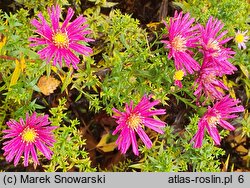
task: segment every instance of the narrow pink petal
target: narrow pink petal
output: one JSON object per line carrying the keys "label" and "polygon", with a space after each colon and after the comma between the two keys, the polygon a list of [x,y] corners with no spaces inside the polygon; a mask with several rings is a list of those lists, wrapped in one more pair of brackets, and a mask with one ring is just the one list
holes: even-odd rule
{"label": "narrow pink petal", "polygon": [[52,23],[53,31],[56,32],[59,28],[59,19],[61,12],[61,10],[59,6],[57,5],[55,6],[50,7],[52,8],[48,8],[48,12],[50,16],[50,19]]}
{"label": "narrow pink petal", "polygon": [[76,29],[74,28],[77,28],[81,26],[82,24],[86,22],[86,18],[84,18],[84,17],[80,15],[78,18],[77,18],[72,22],[70,24],[66,29],[69,34],[73,31]]}
{"label": "narrow pink petal", "polygon": [[14,166],[16,166],[20,160],[21,157],[24,151],[25,145],[26,144],[22,143],[19,148],[16,154],[14,161]]}
{"label": "narrow pink petal", "polygon": [[74,14],[74,12],[72,8],[69,8],[67,14],[66,18],[63,23],[61,27],[62,30],[64,31],[67,26],[69,22],[72,18]]}
{"label": "narrow pink petal", "polygon": [[235,127],[231,125],[231,124],[226,121],[221,119],[220,121],[220,125],[225,129],[232,131],[235,130]]}
{"label": "narrow pink petal", "polygon": [[146,117],[143,118],[143,123],[147,122],[148,123],[152,125],[155,125],[157,127],[165,127],[165,125],[166,123],[160,120],[152,118]]}
{"label": "narrow pink petal", "polygon": [[191,142],[195,141],[194,146],[194,148],[200,148],[202,146],[202,142],[204,137],[204,132],[205,126],[203,122],[202,121],[201,119],[198,124],[198,130],[194,137],[191,139]]}
{"label": "narrow pink petal", "polygon": [[26,146],[25,144],[24,153],[24,165],[25,167],[28,166],[29,158],[29,156],[31,144],[27,144]]}
{"label": "narrow pink petal", "polygon": [[39,165],[39,163],[35,149],[33,144],[32,144],[30,149],[32,158],[33,158],[34,163]]}
{"label": "narrow pink petal", "polygon": [[156,110],[148,111],[141,112],[141,115],[144,116],[151,116],[158,115],[162,115],[166,114],[165,109],[160,109]]}
{"label": "narrow pink petal", "polygon": [[37,139],[35,143],[34,143],[36,147],[40,150],[47,159],[50,159],[51,157],[51,153],[52,153],[48,147],[43,144],[43,143],[38,140]]}
{"label": "narrow pink petal", "polygon": [[215,144],[218,145],[220,145],[220,141],[221,141],[219,133],[217,128],[215,127],[207,126],[207,129],[209,134],[212,138],[213,139]]}
{"label": "narrow pink petal", "polygon": [[120,135],[117,140],[116,142],[118,145],[118,149],[122,151],[120,152],[124,154],[125,152],[126,154],[126,152],[131,144],[131,139],[129,131],[131,131],[127,128],[124,128],[120,134]]}
{"label": "narrow pink petal", "polygon": [[149,128],[161,134],[165,133],[163,132],[164,131],[160,129],[158,125],[157,127],[156,125],[151,123],[147,121],[144,121],[143,124]]}
{"label": "narrow pink petal", "polygon": [[[2,148],[4,151],[9,151],[14,149],[18,147],[21,142],[21,141],[20,137],[16,137],[11,140],[6,142],[4,143],[4,144],[5,146]],[[5,144],[6,143],[7,143],[6,146]]]}
{"label": "narrow pink petal", "polygon": [[69,47],[79,53],[84,55],[88,55],[92,53],[92,49],[89,47],[79,44],[75,43],[71,43],[69,46]]}
{"label": "narrow pink petal", "polygon": [[137,133],[143,142],[146,146],[147,148],[151,148],[152,147],[152,143],[148,136],[147,135],[141,127],[138,127],[136,130]]}
{"label": "narrow pink petal", "polygon": [[131,130],[130,133],[132,145],[132,149],[134,154],[138,156],[139,154],[137,142],[134,130]]}

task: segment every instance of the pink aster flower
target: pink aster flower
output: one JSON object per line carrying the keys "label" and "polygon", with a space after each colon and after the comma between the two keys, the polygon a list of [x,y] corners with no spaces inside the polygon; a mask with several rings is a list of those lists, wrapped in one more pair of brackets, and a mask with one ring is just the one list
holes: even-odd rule
{"label": "pink aster flower", "polygon": [[193,48],[197,47],[199,41],[199,37],[198,26],[192,26],[195,20],[192,17],[190,20],[190,16],[189,13],[187,13],[183,15],[182,12],[178,14],[176,10],[174,17],[170,19],[170,23],[169,27],[165,21],[163,21],[168,31],[168,40],[162,40],[161,42],[167,45],[164,46],[169,49],[168,59],[169,57],[169,59],[173,57],[175,64],[176,69],[179,70],[186,70],[188,73],[193,74],[195,70],[196,71],[200,69],[200,64],[199,66],[198,62],[193,59],[193,52],[188,48]]}
{"label": "pink aster flower", "polygon": [[30,153],[35,165],[39,164],[38,158],[36,152],[36,148],[41,151],[44,156],[48,159],[51,159],[52,152],[49,147],[53,146],[54,140],[52,131],[58,127],[52,126],[46,126],[50,124],[48,120],[48,115],[42,116],[36,116],[36,112],[31,115],[32,116],[26,115],[26,122],[20,117],[20,122],[14,121],[16,120],[11,120],[6,123],[8,125],[9,129],[2,131],[7,134],[2,138],[11,139],[3,143],[4,147],[2,148],[4,151],[4,156],[6,156],[6,161],[11,162],[14,158],[14,165],[17,165],[24,152],[24,166],[28,166],[29,157]]}
{"label": "pink aster flower", "polygon": [[[194,93],[194,95],[197,97],[197,101],[199,101],[200,97],[204,94],[207,100],[208,99],[209,99],[213,101],[216,99],[220,99],[223,98],[224,94],[224,91],[222,90],[228,90],[228,88],[224,85],[222,81],[217,78],[217,77],[219,74],[217,70],[215,69],[211,63],[212,62],[207,62],[206,59],[205,59],[199,72],[198,77],[195,81],[195,85],[199,85]],[[205,99],[204,103],[206,101]]]}
{"label": "pink aster flower", "polygon": [[230,58],[232,58],[232,55],[236,53],[230,49],[232,48],[225,48],[223,45],[225,44],[233,38],[227,38],[222,40],[222,38],[226,35],[228,31],[227,30],[220,33],[221,29],[223,28],[224,24],[220,21],[216,19],[213,19],[213,17],[210,17],[206,25],[206,27],[204,27],[200,25],[201,39],[200,41],[202,49],[200,50],[203,52],[205,60],[211,62],[214,64],[214,68],[218,70],[220,77],[224,74],[231,74],[238,69],[227,60]]}
{"label": "pink aster flower", "polygon": [[238,30],[235,36],[234,40],[237,44],[239,49],[244,48],[242,49],[246,49],[246,44],[244,44],[248,41],[249,37],[248,35],[247,37],[247,34],[248,30],[247,30],[244,32],[242,32]]}
{"label": "pink aster flower", "polygon": [[[35,19],[32,19],[31,23],[38,30],[34,31],[42,37],[36,38],[32,37],[28,40],[35,42],[30,45],[33,46],[46,45],[46,47],[38,51],[41,59],[46,60],[48,64],[53,58],[53,65],[55,66],[58,62],[62,68],[62,62],[63,58],[69,68],[71,63],[76,70],[79,62],[79,58],[75,55],[74,51],[87,56],[92,52],[92,48],[85,46],[86,42],[93,41],[93,40],[85,37],[85,35],[89,34],[91,30],[85,30],[88,26],[86,23],[86,19],[81,15],[70,23],[70,21],[74,14],[73,8],[69,8],[67,14],[66,18],[61,25],[59,21],[61,13],[61,10],[59,6],[52,6],[52,9],[48,8],[48,12],[50,17],[51,23],[51,27],[40,12],[38,15],[39,20]],[[83,42],[85,44],[80,44],[79,42]]]}
{"label": "pink aster flower", "polygon": [[232,131],[236,129],[228,122],[225,120],[239,117],[233,113],[239,112],[243,112],[244,110],[243,106],[235,106],[241,101],[230,98],[229,99],[229,95],[227,95],[219,101],[212,107],[209,106],[207,111],[199,121],[198,124],[198,130],[194,137],[193,137],[191,141],[195,141],[194,146],[196,148],[198,148],[202,146],[202,141],[204,136],[204,132],[206,128],[208,132],[208,133],[212,138],[214,141],[215,145],[220,145],[221,138],[220,137],[217,127],[215,127],[219,125],[225,129]]}
{"label": "pink aster flower", "polygon": [[150,102],[151,96],[148,97],[144,95],[140,102],[133,108],[133,102],[131,101],[129,106],[126,102],[126,107],[125,112],[121,112],[114,108],[112,109],[115,113],[114,117],[117,121],[118,125],[113,133],[113,136],[119,132],[121,132],[116,142],[120,151],[124,154],[128,149],[132,142],[132,148],[135,155],[139,155],[138,147],[137,142],[136,135],[137,133],[147,148],[151,148],[152,144],[151,140],[149,138],[145,132],[143,128],[145,126],[161,134],[163,134],[162,128],[165,126],[165,122],[152,118],[152,116],[165,114],[165,110],[163,109],[151,110],[151,108],[159,103],[158,99],[157,101]]}

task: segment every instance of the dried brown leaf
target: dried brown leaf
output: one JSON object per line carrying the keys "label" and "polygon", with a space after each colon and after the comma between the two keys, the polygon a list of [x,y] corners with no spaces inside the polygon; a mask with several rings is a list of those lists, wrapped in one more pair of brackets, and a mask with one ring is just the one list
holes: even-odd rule
{"label": "dried brown leaf", "polygon": [[59,86],[60,82],[60,81],[51,76],[47,77],[48,76],[42,76],[39,80],[37,85],[38,85],[39,88],[42,93],[47,96],[53,93],[55,89]]}

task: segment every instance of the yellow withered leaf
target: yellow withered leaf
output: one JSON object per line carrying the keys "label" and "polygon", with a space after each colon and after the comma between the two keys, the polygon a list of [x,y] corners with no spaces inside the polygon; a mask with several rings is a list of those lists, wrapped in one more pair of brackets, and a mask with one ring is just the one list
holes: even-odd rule
{"label": "yellow withered leaf", "polygon": [[20,62],[17,60],[15,60],[16,65],[13,73],[11,78],[10,85],[8,86],[12,87],[11,86],[16,84],[18,79],[19,79],[20,73],[21,73],[21,69]]}
{"label": "yellow withered leaf", "polygon": [[222,172],[227,172],[229,164],[230,156],[230,154],[229,154],[226,161],[225,162],[224,164],[223,162],[223,167]]}
{"label": "yellow withered leaf", "polygon": [[247,67],[241,64],[239,64],[240,68],[245,76],[248,78],[250,77],[250,75]]}
{"label": "yellow withered leaf", "polygon": [[105,152],[110,152],[114,150],[117,146],[114,140],[114,142],[107,143],[109,139],[110,135],[109,133],[105,134],[104,134],[99,142],[96,146],[96,148],[97,148],[102,151]]}
{"label": "yellow withered leaf", "polygon": [[6,37],[2,34],[0,32],[0,52],[2,48],[6,43]]}
{"label": "yellow withered leaf", "polygon": [[147,27],[154,31],[156,31],[159,26],[161,23],[162,22],[151,22],[147,24]]}
{"label": "yellow withered leaf", "polygon": [[20,60],[20,66],[22,73],[26,67],[26,65],[25,60],[23,55]]}
{"label": "yellow withered leaf", "polygon": [[23,56],[20,61],[16,60],[15,61],[16,64],[15,67],[14,71],[12,75],[9,87],[10,87],[16,84],[18,79],[19,79],[21,72],[23,72],[23,71],[25,67],[25,60]]}
{"label": "yellow withered leaf", "polygon": [[236,99],[236,96],[233,86],[237,86],[236,85],[233,81],[229,80],[228,80],[226,76],[223,76],[223,83],[228,87],[230,96],[235,99]]}
{"label": "yellow withered leaf", "polygon": [[47,96],[53,93],[55,89],[59,86],[60,82],[60,81],[51,76],[47,77],[48,76],[43,75],[39,80],[37,85],[42,93]]}
{"label": "yellow withered leaf", "polygon": [[15,60],[15,65],[16,63],[14,71],[12,75],[9,87],[9,91],[11,88],[11,86],[15,85],[17,82],[20,76],[21,72],[23,72],[25,67],[26,67],[25,62],[25,60],[23,56],[22,56],[20,60],[19,62],[19,60]]}

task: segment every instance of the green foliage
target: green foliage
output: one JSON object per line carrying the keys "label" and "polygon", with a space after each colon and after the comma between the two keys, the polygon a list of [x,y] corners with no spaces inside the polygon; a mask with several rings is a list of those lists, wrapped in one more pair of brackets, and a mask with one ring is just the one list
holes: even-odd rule
{"label": "green foliage", "polygon": [[[90,66],[94,64],[94,60],[88,57],[87,57],[85,62],[85,66],[86,66],[85,70],[79,70],[78,73],[74,74],[73,77],[75,81],[73,81],[72,89],[75,88],[80,92],[80,94],[77,99],[77,100],[81,98],[82,94],[83,95],[89,100],[90,104],[90,109],[92,110],[98,111],[102,108],[97,94],[95,94],[98,92],[98,88],[101,87],[101,83],[102,84],[99,80],[96,74],[96,69],[95,69]],[[91,90],[92,90],[96,93],[94,93],[87,92]]]}
{"label": "green foliage", "polygon": [[104,170],[100,169],[101,173],[102,171],[105,172],[109,172],[107,171],[116,172],[130,172],[132,168],[131,167],[132,163],[133,165],[133,161],[129,159],[125,159],[127,160],[117,163],[119,164],[113,165],[112,165],[111,169],[107,170],[107,169]]}
{"label": "green foliage", "polygon": [[91,167],[91,162],[88,156],[88,152],[86,152],[84,147],[86,144],[85,140],[83,140],[80,132],[77,128],[77,125],[79,125],[79,120],[69,120],[69,124],[67,127],[64,123],[65,120],[68,120],[67,115],[63,112],[66,110],[65,105],[66,101],[65,99],[61,99],[58,106],[50,110],[52,116],[50,120],[53,126],[59,126],[55,131],[55,136],[56,142],[53,148],[53,155],[51,160],[50,160],[48,165],[43,165],[46,171],[50,172],[61,171],[66,172],[71,170],[83,172],[83,171],[88,172],[92,172],[97,170]]}
{"label": "green foliage", "polygon": [[[94,49],[94,55],[103,56],[98,62],[96,62],[89,58],[85,58],[85,70],[80,70],[73,77],[78,79],[74,79],[72,88],[76,88],[80,93],[78,100],[83,94],[90,102],[90,108],[96,111],[98,111],[103,108],[110,114],[112,113],[111,109],[115,106],[121,108],[125,102],[129,102],[131,100],[138,101],[145,93],[154,93],[156,99],[160,99],[164,105],[167,99],[166,94],[169,93],[172,80],[168,75],[171,70],[171,77],[173,73],[171,66],[166,57],[162,48],[152,51],[147,39],[147,32],[139,27],[139,21],[126,14],[124,15],[118,10],[112,11],[108,17],[99,13],[99,15],[91,9],[85,10],[85,15],[87,15],[90,28],[94,31],[92,36],[99,39],[96,41],[101,43],[98,49]],[[100,94],[98,94],[98,88],[101,89]],[[86,89],[91,90],[88,94]]]}
{"label": "green foliage", "polygon": [[248,137],[250,137],[250,115],[248,111],[246,111],[244,115],[243,120],[241,120],[242,125],[243,126],[238,128],[240,131],[241,129],[242,135],[242,137],[246,135]]}
{"label": "green foliage", "polygon": [[[101,90],[100,97],[103,105],[108,113],[111,114],[113,106],[121,107],[125,102],[129,102],[131,100],[137,101],[146,93],[154,93],[156,98],[159,98],[165,105],[165,100],[167,100],[166,95],[169,91],[171,80],[167,74],[170,70],[168,66],[166,66],[166,58],[161,49],[154,51],[151,50],[147,40],[147,32],[139,27],[139,21],[126,14],[124,15],[118,10],[110,13],[109,18],[105,20],[104,26],[99,28],[102,33],[103,46],[101,50],[103,59],[97,63],[97,68],[99,69],[96,74],[99,75],[106,70],[112,70],[111,73],[106,75],[101,85]],[[98,25],[102,25],[97,22],[92,24]],[[99,22],[103,22],[102,18]]]}
{"label": "green foliage", "polygon": [[[239,69],[241,73],[237,80],[237,82],[236,84],[241,87],[244,88],[245,92],[247,96],[246,104],[250,103],[249,102],[250,96],[250,66],[249,62],[250,56],[250,52],[249,47],[245,50],[240,50],[235,47],[236,54],[233,61],[234,63],[234,64],[238,65]],[[248,46],[249,46],[250,42],[249,41],[245,44]]]}
{"label": "green foliage", "polygon": [[27,18],[28,14],[29,16],[28,10],[20,9],[16,14],[8,13],[10,14],[4,13],[3,12],[0,16],[0,33],[2,33],[6,38],[6,44],[3,48],[1,52],[1,54],[6,55],[13,56],[11,57],[19,58],[23,55],[28,56],[32,58],[36,58],[39,56],[31,50],[28,46],[29,42],[28,41],[28,37],[30,37],[32,32],[30,29],[30,25],[29,21]]}
{"label": "green foliage", "polygon": [[0,51],[1,58],[0,61],[0,72],[2,81],[1,90],[2,98],[0,110],[1,117],[0,118],[0,129],[2,129],[1,125],[4,121],[6,116],[6,112],[10,113],[10,116],[15,119],[25,116],[26,112],[30,112],[43,107],[34,103],[37,100],[32,100],[32,95],[34,90],[37,90],[36,83],[39,77],[44,71],[44,66],[41,66],[41,64],[34,63],[34,59],[38,58],[38,55],[29,48],[28,43],[29,45],[28,38],[31,34],[30,24],[27,16],[29,15],[28,10],[21,9],[15,14],[0,13],[0,32],[5,38],[6,42],[3,46]]}
{"label": "green foliage", "polygon": [[201,1],[197,0],[178,0],[174,3],[179,6],[186,12],[190,12],[192,16],[196,18],[196,20],[202,24],[205,24],[210,16],[214,16],[213,17],[223,21],[225,24],[225,28],[229,30],[229,34],[232,35],[234,34],[234,29],[240,29],[245,30],[249,27],[246,24],[247,22],[250,6],[247,0],[219,0],[221,1],[215,0],[205,0]]}
{"label": "green foliage", "polygon": [[[197,149],[192,147],[192,143],[189,143],[189,140],[191,140],[197,130],[197,126],[199,118],[196,114],[194,117],[190,119],[190,124],[186,127],[184,135],[182,139],[181,140],[183,143],[184,151],[185,151],[183,155],[181,155],[181,159],[183,156],[183,160],[191,162],[192,167],[192,171],[214,172],[216,172],[220,171],[220,161],[218,160],[221,156],[225,155],[225,151],[222,149],[216,146],[214,146],[212,138],[207,134],[205,134],[205,137],[203,141],[202,147]],[[221,139],[228,135],[229,131],[224,131],[224,130],[220,132]],[[181,144],[179,143],[179,145],[183,145]]]}
{"label": "green foliage", "polygon": [[59,5],[69,5],[69,4],[68,0],[31,0],[33,1],[27,0],[16,0],[16,2],[22,5],[30,10],[32,9],[33,10],[36,12],[39,11],[46,9],[47,6],[51,6],[56,3]]}
{"label": "green foliage", "polygon": [[[50,112],[51,125],[59,127],[54,131],[56,142],[52,148],[53,154],[51,161],[43,160],[43,169],[50,172],[57,171],[97,171],[97,169],[91,166],[91,160],[88,153],[85,149],[86,141],[83,137],[82,126],[70,110],[66,107],[66,103],[76,103],[84,99],[89,107],[89,111],[95,115],[100,111],[105,111],[108,115],[112,115],[112,108],[124,109],[124,105],[133,99],[135,105],[144,94],[153,94],[153,98],[161,101],[163,108],[174,102],[170,101],[168,97],[172,96],[177,102],[173,105],[185,104],[186,108],[191,107],[191,118],[187,122],[180,133],[171,125],[166,126],[164,134],[159,136],[153,133],[149,137],[154,141],[151,149],[140,146],[141,156],[134,161],[128,158],[111,167],[110,171],[128,171],[159,172],[166,171],[170,172],[189,171],[220,171],[220,158],[226,153],[222,149],[213,145],[213,141],[206,133],[201,149],[194,149],[190,141],[196,132],[199,119],[204,114],[206,107],[199,108],[195,103],[197,98],[193,95],[193,83],[196,75],[186,75],[183,81],[183,89],[173,86],[173,76],[175,72],[174,61],[167,58],[168,52],[161,43],[162,35],[168,32],[165,27],[158,33],[151,33],[141,27],[141,23],[130,15],[121,13],[121,11],[112,9],[118,4],[105,0],[88,0],[92,6],[82,12],[82,1],[54,0],[40,1],[16,0],[23,7],[14,13],[5,13],[0,10],[0,124],[0,131],[6,128],[5,122],[11,119],[18,119],[28,112],[40,111],[44,113]],[[92,32],[89,37],[96,40],[90,44],[93,49],[93,54],[89,57],[80,56],[81,60],[78,71],[71,68],[65,70],[58,66],[56,68],[41,61],[36,51],[43,47],[30,48],[28,38],[34,36],[33,27],[30,23],[31,19],[36,16],[39,11],[49,20],[46,8],[56,3],[63,7],[64,17],[67,7],[71,4],[77,15],[84,14]],[[248,29],[248,16],[249,4],[243,0],[207,0],[203,1],[194,0],[178,1],[174,4],[181,7],[186,12],[190,12],[203,26],[211,15],[225,23],[224,29],[229,31],[228,36],[234,36],[236,30],[244,31]],[[239,68],[237,75],[225,79],[230,85],[230,95],[240,96],[234,89],[240,88],[247,96],[243,96],[245,104],[249,104],[250,92],[250,85],[249,76],[250,66],[249,62],[250,54],[249,47],[245,50],[239,49],[233,40],[228,44],[236,53],[231,62]],[[50,96],[41,95],[37,82],[42,75],[55,75],[61,78],[62,83],[58,92]],[[243,136],[250,136],[250,117],[246,110],[244,117],[238,120]],[[110,15],[101,14],[102,9],[112,8]],[[194,58],[201,63],[201,54],[197,51]],[[228,135],[228,131],[219,131],[222,138]],[[54,102],[63,95],[67,98],[59,99],[58,107]],[[104,129],[113,129],[104,125]],[[87,127],[89,132],[94,127]],[[75,92],[78,96],[73,100]],[[155,35],[151,40],[150,35]],[[249,46],[249,42],[245,45]]]}
{"label": "green foliage", "polygon": [[95,3],[95,5],[105,8],[109,8],[114,6],[118,4],[118,3],[113,2],[109,2],[106,0],[89,0],[87,1]]}

